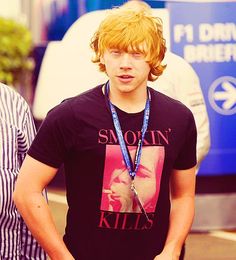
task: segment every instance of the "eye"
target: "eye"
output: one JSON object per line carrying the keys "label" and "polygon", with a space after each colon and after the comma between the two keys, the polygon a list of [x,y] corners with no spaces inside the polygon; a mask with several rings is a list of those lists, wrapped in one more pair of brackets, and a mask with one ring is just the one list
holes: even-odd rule
{"label": "eye", "polygon": [[142,52],[134,51],[136,52],[131,52],[131,55],[135,58],[143,58],[143,56],[144,56]]}
{"label": "eye", "polygon": [[111,49],[110,52],[111,54],[117,56],[121,54],[121,51],[118,49]]}
{"label": "eye", "polygon": [[143,54],[140,52],[133,52],[132,55],[135,56],[141,56]]}

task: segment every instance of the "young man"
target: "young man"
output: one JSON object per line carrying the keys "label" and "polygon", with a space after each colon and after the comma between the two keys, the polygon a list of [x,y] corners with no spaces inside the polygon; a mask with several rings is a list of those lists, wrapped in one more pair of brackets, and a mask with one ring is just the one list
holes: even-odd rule
{"label": "young man", "polygon": [[46,254],[38,244],[29,231],[18,212],[12,200],[12,196],[15,183],[19,170],[28,149],[35,135],[35,127],[29,107],[23,98],[19,94],[9,87],[1,83],[0,84],[0,259],[10,259],[14,260],[27,259],[31,259],[46,260]]}
{"label": "young man", "polygon": [[[68,99],[50,111],[38,133],[23,164],[16,186],[14,197],[15,202],[30,229],[52,259],[102,259],[167,260],[179,259],[182,247],[192,223],[194,212],[195,169],[196,161],[196,129],[192,113],[183,104],[147,87],[147,80],[155,80],[166,67],[161,65],[166,49],[160,21],[143,10],[135,11],[123,8],[116,8],[103,20],[93,38],[91,45],[95,53],[94,62],[98,63],[101,71],[107,73],[109,81],[73,98]],[[55,228],[50,211],[41,194],[42,189],[51,181],[62,163],[65,167],[68,206],[67,225],[63,241]],[[122,185],[113,185],[119,179]],[[109,192],[109,201],[104,195]]]}

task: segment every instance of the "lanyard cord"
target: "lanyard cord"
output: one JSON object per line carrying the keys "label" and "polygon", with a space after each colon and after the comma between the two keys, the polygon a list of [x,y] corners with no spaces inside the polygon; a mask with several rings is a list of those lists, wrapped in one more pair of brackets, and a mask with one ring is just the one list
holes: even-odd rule
{"label": "lanyard cord", "polygon": [[110,101],[109,96],[109,81],[108,81],[105,86],[105,92],[109,102],[110,108],[112,115],[114,126],[116,131],[120,146],[121,150],[127,169],[132,180],[134,180],[140,164],[141,154],[144,137],[148,126],[148,124],[150,113],[150,93],[147,89],[148,94],[144,112],[143,123],[141,131],[141,136],[138,142],[138,144],[135,156],[134,165],[132,164],[130,155],[126,146],[121,128],[118,116],[116,110],[114,106]]}

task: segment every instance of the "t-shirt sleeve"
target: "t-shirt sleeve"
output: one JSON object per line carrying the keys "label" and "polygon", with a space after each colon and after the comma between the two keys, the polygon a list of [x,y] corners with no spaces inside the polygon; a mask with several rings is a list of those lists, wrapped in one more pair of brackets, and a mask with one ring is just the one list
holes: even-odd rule
{"label": "t-shirt sleeve", "polygon": [[55,168],[59,168],[62,163],[64,162],[66,154],[73,142],[73,136],[71,124],[72,118],[71,120],[72,114],[70,109],[67,104],[63,103],[51,110],[47,115],[45,119],[40,127],[38,132],[28,152],[30,156],[39,161]]}
{"label": "t-shirt sleeve", "polygon": [[194,118],[192,113],[189,111],[188,115],[187,120],[186,128],[184,132],[184,141],[182,145],[176,160],[175,163],[174,168],[179,170],[183,170],[191,168],[195,166],[197,162],[196,154],[196,150],[197,132]]}

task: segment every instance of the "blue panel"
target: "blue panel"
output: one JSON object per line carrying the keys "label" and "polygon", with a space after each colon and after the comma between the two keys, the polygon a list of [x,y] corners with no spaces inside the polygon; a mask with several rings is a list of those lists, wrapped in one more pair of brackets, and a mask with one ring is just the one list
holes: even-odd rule
{"label": "blue panel", "polygon": [[[86,3],[86,8],[87,12],[88,12],[100,9],[109,9],[115,6],[119,6],[128,1],[126,0],[105,0],[107,1],[101,0],[87,0]],[[146,2],[153,8],[163,8],[165,4],[165,1],[159,1],[155,0],[151,1],[152,0],[148,0],[144,1]]]}
{"label": "blue panel", "polygon": [[221,3],[168,3],[167,6],[170,12],[171,47],[172,51],[185,58],[193,67],[199,76],[209,115],[211,131],[211,148],[209,154],[203,162],[200,169],[200,175],[221,175],[236,174],[236,62],[236,20],[235,16],[236,10],[236,2],[223,2]]}

